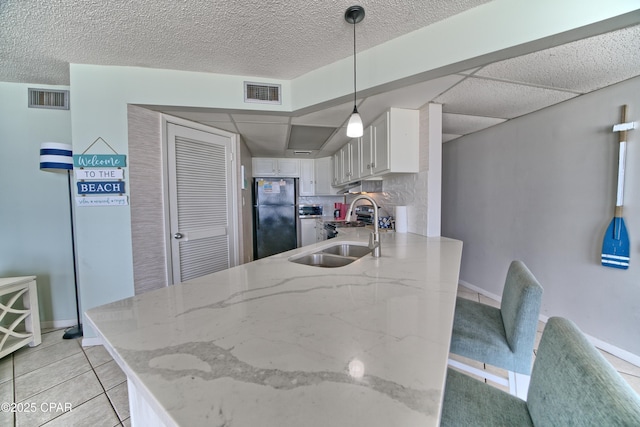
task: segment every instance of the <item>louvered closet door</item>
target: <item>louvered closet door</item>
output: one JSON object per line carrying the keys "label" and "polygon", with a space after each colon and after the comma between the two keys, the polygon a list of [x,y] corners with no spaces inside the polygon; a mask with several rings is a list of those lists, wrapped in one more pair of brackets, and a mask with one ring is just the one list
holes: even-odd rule
{"label": "louvered closet door", "polygon": [[170,222],[173,282],[177,283],[229,268],[231,259],[230,224],[231,213],[229,202],[231,192],[229,171],[231,142],[231,138],[168,123],[168,151],[170,198]]}

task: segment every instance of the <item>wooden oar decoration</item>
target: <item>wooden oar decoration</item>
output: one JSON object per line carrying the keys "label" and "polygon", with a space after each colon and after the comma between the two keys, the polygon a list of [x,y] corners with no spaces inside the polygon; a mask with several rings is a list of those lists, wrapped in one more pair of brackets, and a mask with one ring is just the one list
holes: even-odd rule
{"label": "wooden oar decoration", "polygon": [[619,140],[619,154],[618,171],[617,194],[616,206],[614,216],[607,229],[603,240],[601,262],[603,266],[621,269],[628,269],[630,258],[630,244],[628,234],[623,217],[624,183],[627,131],[636,128],[635,122],[626,122],[627,105],[622,106],[622,119],[620,124],[614,125],[613,131],[618,132]]}

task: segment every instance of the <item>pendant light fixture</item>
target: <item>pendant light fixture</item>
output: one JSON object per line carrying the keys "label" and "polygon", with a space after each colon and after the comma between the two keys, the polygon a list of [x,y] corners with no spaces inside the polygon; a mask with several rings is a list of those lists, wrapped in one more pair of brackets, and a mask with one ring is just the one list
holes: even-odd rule
{"label": "pendant light fixture", "polygon": [[351,138],[355,138],[363,136],[363,123],[357,109],[356,100],[356,30],[355,28],[357,23],[361,22],[364,18],[365,14],[364,8],[361,6],[355,5],[357,6],[352,6],[347,9],[344,16],[346,21],[351,24],[353,24],[353,46],[354,52],[353,56],[354,62],[354,108],[347,125],[347,136]]}

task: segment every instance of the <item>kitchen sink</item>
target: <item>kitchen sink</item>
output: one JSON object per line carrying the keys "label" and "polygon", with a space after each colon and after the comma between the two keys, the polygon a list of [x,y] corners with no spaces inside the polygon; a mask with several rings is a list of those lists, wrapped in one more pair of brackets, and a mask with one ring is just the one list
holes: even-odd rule
{"label": "kitchen sink", "polygon": [[289,258],[289,261],[300,264],[319,267],[330,268],[342,267],[351,263],[372,251],[367,246],[345,243],[340,243],[318,251],[318,252],[303,254]]}
{"label": "kitchen sink", "polygon": [[312,266],[333,268],[347,265],[353,262],[357,258],[354,258],[339,256],[323,253],[312,253],[314,254],[309,254],[296,258],[289,259],[292,262]]}
{"label": "kitchen sink", "polygon": [[323,253],[338,255],[348,257],[354,257],[359,258],[373,251],[367,246],[351,244],[346,243],[342,243],[328,248],[321,251]]}

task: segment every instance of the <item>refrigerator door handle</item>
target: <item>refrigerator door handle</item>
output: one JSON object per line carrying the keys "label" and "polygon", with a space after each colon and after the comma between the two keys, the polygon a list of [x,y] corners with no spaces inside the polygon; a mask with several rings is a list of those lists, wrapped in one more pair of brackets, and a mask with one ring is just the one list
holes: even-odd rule
{"label": "refrigerator door handle", "polygon": [[256,229],[258,230],[260,229],[260,225],[259,210],[258,208],[255,209],[255,213]]}

